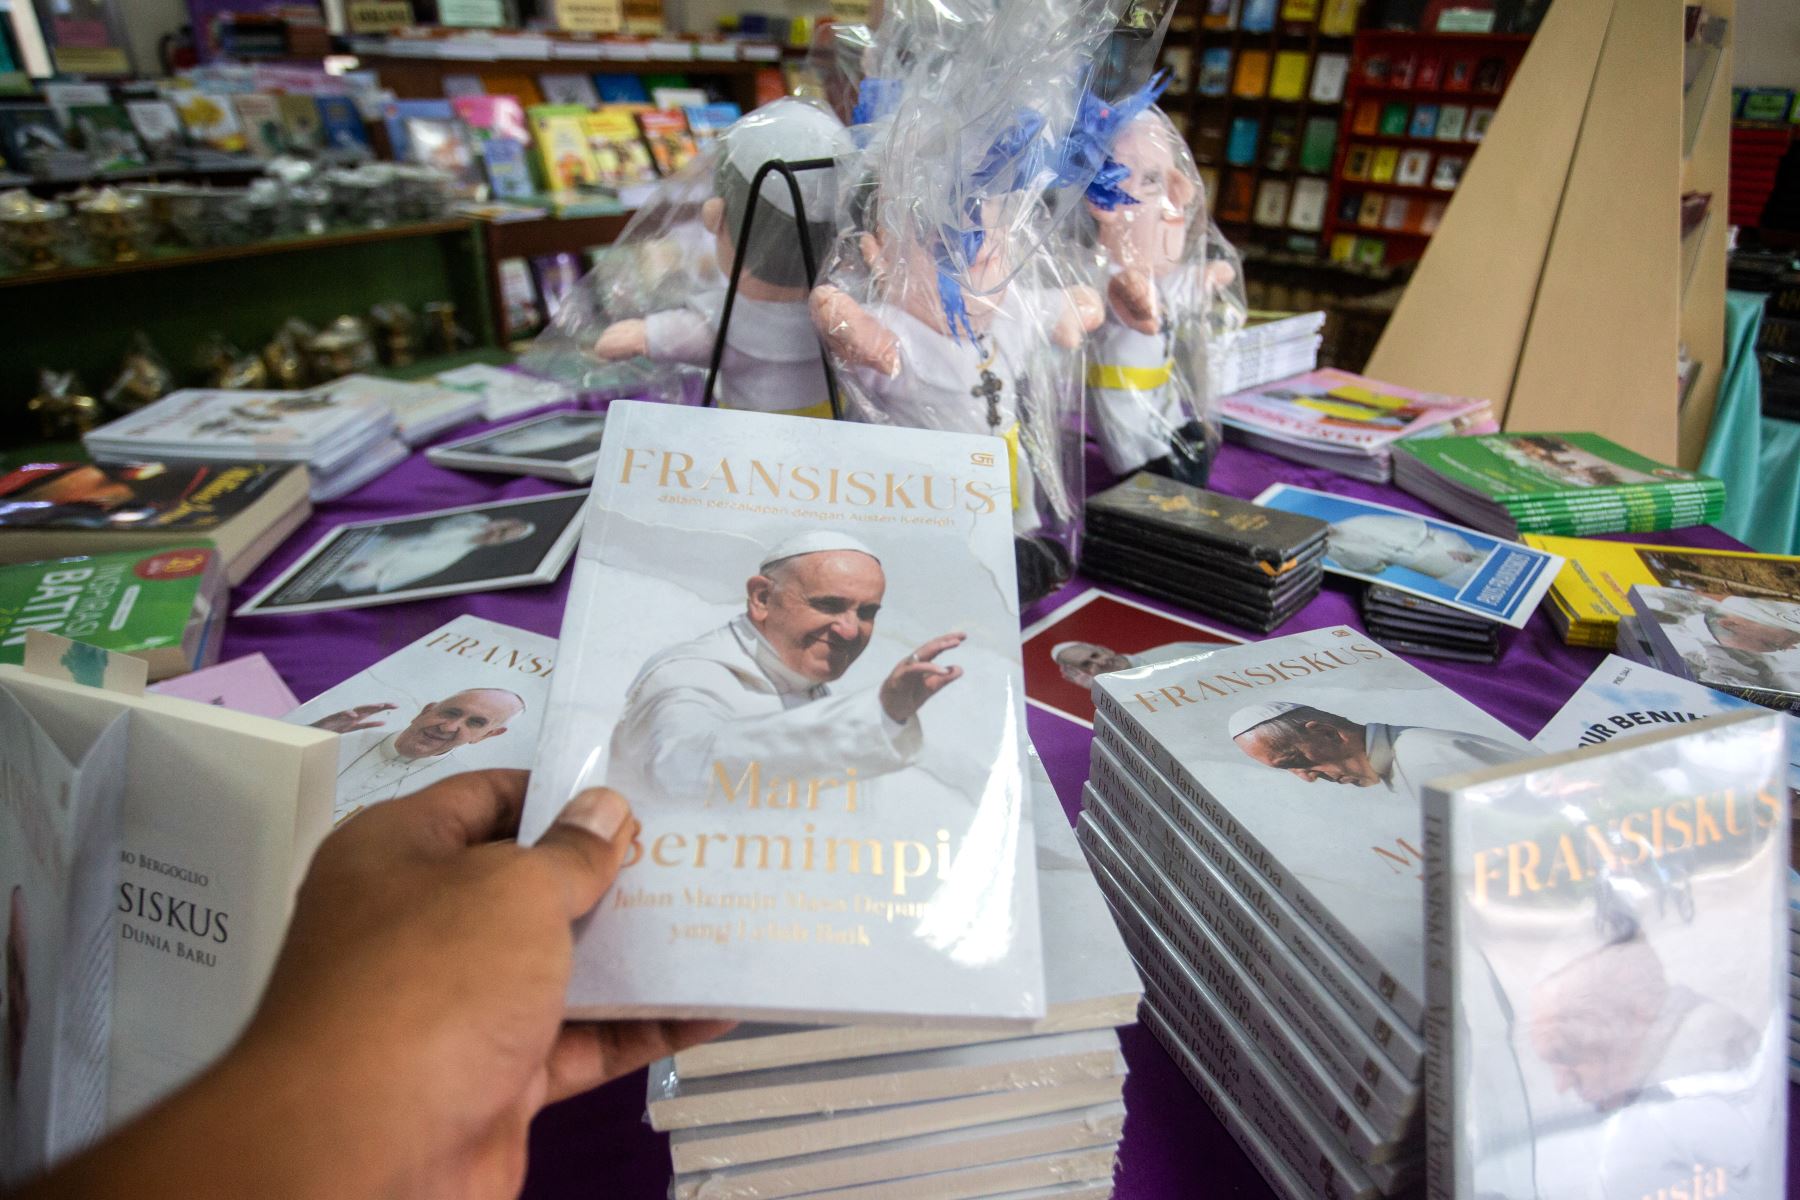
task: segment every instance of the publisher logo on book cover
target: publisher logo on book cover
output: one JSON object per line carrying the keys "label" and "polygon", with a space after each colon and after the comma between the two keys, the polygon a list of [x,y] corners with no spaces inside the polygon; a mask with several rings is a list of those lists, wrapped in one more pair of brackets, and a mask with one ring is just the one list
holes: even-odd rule
{"label": "publisher logo on book cover", "polygon": [[970,461],[973,466],[990,467],[994,465],[996,460],[994,453],[983,451],[979,451],[970,453]]}
{"label": "publisher logo on book cover", "polygon": [[141,579],[148,581],[168,580],[186,578],[201,574],[205,569],[211,557],[211,551],[204,549],[185,549],[159,553],[137,562],[133,572]]}

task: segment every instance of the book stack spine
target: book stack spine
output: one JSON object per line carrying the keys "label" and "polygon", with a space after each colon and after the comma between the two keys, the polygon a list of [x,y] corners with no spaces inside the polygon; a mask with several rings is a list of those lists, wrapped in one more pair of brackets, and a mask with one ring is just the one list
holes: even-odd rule
{"label": "book stack spine", "polygon": [[1098,718],[1078,835],[1147,984],[1146,1023],[1278,1194],[1373,1198],[1403,1193],[1422,1179],[1423,998],[1400,986],[1330,911],[1230,815],[1228,809],[1105,691],[1095,690]]}

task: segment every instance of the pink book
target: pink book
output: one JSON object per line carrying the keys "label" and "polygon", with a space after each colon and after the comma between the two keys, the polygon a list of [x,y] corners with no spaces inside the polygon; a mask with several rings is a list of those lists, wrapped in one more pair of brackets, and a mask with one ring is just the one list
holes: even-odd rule
{"label": "pink book", "polygon": [[254,715],[281,718],[298,706],[297,699],[264,655],[256,653],[163,681],[148,688],[150,692],[192,700]]}
{"label": "pink book", "polygon": [[531,139],[523,107],[516,98],[508,95],[455,96],[451,102],[458,117],[475,133],[477,138],[502,137],[529,145]]}

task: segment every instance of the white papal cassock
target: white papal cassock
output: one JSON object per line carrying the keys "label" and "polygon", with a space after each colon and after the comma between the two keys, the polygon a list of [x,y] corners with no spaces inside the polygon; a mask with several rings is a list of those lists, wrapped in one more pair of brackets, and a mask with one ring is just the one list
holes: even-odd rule
{"label": "white papal cassock", "polygon": [[923,746],[918,716],[897,724],[882,709],[877,688],[839,695],[786,667],[746,616],[740,615],[724,626],[651,657],[628,688],[624,710],[612,736],[606,784],[632,799],[703,801],[714,784],[716,767],[735,786],[754,761],[766,786],[770,778],[842,778],[852,766],[861,780],[907,767]]}
{"label": "white papal cassock", "polygon": [[1367,515],[1353,517],[1331,524],[1328,533],[1330,557],[1346,570],[1369,575],[1379,574],[1392,566],[1405,567],[1459,589],[1472,580],[1485,557],[1457,533],[1431,526],[1421,519],[1398,516]]}
{"label": "white papal cassock", "polygon": [[490,519],[477,513],[466,513],[441,519],[418,533],[392,535],[380,534],[370,539],[337,569],[330,582],[352,593],[384,593],[401,589],[448,569],[479,546],[478,537],[489,528]]}

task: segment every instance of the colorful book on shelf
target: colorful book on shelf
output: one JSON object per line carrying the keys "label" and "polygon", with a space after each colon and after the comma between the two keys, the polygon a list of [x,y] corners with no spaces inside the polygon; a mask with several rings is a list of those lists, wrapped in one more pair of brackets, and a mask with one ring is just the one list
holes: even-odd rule
{"label": "colorful book on shelf", "polygon": [[1241,8],[1239,20],[1239,28],[1246,32],[1270,32],[1274,27],[1278,5],[1277,0],[1241,0]]}
{"label": "colorful book on shelf", "polygon": [[1458,141],[1463,137],[1468,113],[1467,107],[1459,104],[1445,104],[1440,107],[1434,133],[1435,138],[1444,141]]}
{"label": "colorful book on shelf", "polygon": [[128,99],[124,105],[132,125],[149,158],[154,162],[171,158],[186,142],[179,116],[173,106],[165,99]]}
{"label": "colorful book on shelf", "polygon": [[1466,56],[1457,56],[1448,60],[1444,73],[1443,86],[1444,91],[1463,92],[1471,90],[1474,78],[1475,66],[1473,58]]}
{"label": "colorful book on shelf", "polygon": [[1431,176],[1430,185],[1433,189],[1448,191],[1454,190],[1459,184],[1468,160],[1464,155],[1445,154],[1438,157]]}
{"label": "colorful book on shelf", "polygon": [[407,99],[391,101],[383,109],[383,121],[391,152],[396,161],[410,161],[409,122],[417,119],[452,122],[458,118],[452,101],[445,99]]}
{"label": "colorful book on shelf", "polygon": [[1412,220],[1413,201],[1404,196],[1388,196],[1385,202],[1381,224],[1384,230],[1392,232],[1407,231]]}
{"label": "colorful book on shelf", "polygon": [[1201,22],[1202,28],[1210,30],[1229,30],[1236,27],[1241,0],[1204,0]]}
{"label": "colorful book on shelf", "polygon": [[297,93],[281,93],[274,96],[290,152],[302,154],[315,154],[324,147],[323,127],[319,111],[312,95]]}
{"label": "colorful book on shelf", "polygon": [[1342,178],[1347,181],[1356,182],[1366,181],[1369,176],[1374,151],[1373,147],[1360,144],[1353,144],[1346,149],[1342,169]]}
{"label": "colorful book on shelf", "polygon": [[598,183],[598,165],[594,159],[585,126],[588,110],[579,106],[565,105],[538,105],[527,108],[527,117],[532,130],[541,171],[547,187],[551,191],[571,191]]}
{"label": "colorful book on shelf", "polygon": [[684,108],[684,114],[697,148],[704,150],[719,137],[721,133],[740,118],[742,114],[738,105],[731,102],[716,102]]}
{"label": "colorful book on shelf", "polygon": [[1223,97],[1230,92],[1232,53],[1230,47],[1209,47],[1202,51],[1200,71],[1196,88],[1203,97]]}
{"label": "colorful book on shelf", "polygon": [[1476,107],[1470,111],[1467,125],[1463,135],[1466,142],[1479,142],[1483,140],[1498,110],[1491,107]]}
{"label": "colorful book on shelf", "polygon": [[652,109],[636,112],[636,119],[659,173],[665,176],[673,174],[687,165],[698,151],[683,114],[675,110]]}
{"label": "colorful book on shelf", "polygon": [[1268,131],[1263,151],[1263,169],[1276,172],[1286,172],[1293,166],[1298,140],[1299,121],[1293,114],[1280,114],[1270,118]]}
{"label": "colorful book on shelf", "polygon": [[1439,116],[1439,107],[1435,104],[1423,103],[1415,106],[1408,130],[1408,136],[1415,138],[1430,138],[1434,136]]}
{"label": "colorful book on shelf", "polygon": [[568,105],[589,108],[597,106],[601,101],[593,80],[587,75],[572,73],[547,73],[537,76],[544,103],[552,105]]}
{"label": "colorful book on shelf", "polygon": [[346,96],[319,96],[315,98],[319,115],[323,141],[327,149],[344,152],[362,153],[370,150],[370,141],[367,129],[353,98]]}
{"label": "colorful book on shelf", "polygon": [[1403,102],[1389,102],[1383,106],[1379,123],[1378,132],[1383,136],[1398,137],[1407,134],[1409,122],[1409,106]]}
{"label": "colorful book on shelf", "polygon": [[1381,112],[1381,105],[1379,101],[1365,99],[1357,102],[1352,118],[1351,133],[1357,135],[1375,135],[1379,131]]}
{"label": "colorful book on shelf", "polygon": [[247,140],[229,96],[217,95],[188,88],[170,89],[169,96],[180,116],[190,141],[205,148],[228,153],[241,153],[247,149]]}
{"label": "colorful book on shelf", "polygon": [[232,96],[232,102],[245,132],[248,149],[256,157],[266,159],[277,157],[287,151],[286,125],[275,97],[266,93],[246,93]]}
{"label": "colorful book on shelf", "polygon": [[1186,96],[1194,86],[1193,72],[1194,60],[1193,48],[1185,45],[1165,45],[1162,53],[1161,66],[1168,74],[1168,83],[1164,95],[1170,97]]}
{"label": "colorful book on shelf", "polygon": [[1298,101],[1305,95],[1308,73],[1309,57],[1305,52],[1284,50],[1275,52],[1268,91],[1270,97],[1275,100]]}
{"label": "colorful book on shelf", "polygon": [[1355,33],[1362,0],[1324,0],[1318,22],[1319,33],[1326,36],[1347,37]]}
{"label": "colorful book on shelf", "polygon": [[1255,162],[1261,123],[1255,117],[1237,117],[1232,120],[1225,161],[1234,166],[1247,166]]}
{"label": "colorful book on shelf", "polygon": [[1321,52],[1315,58],[1308,97],[1317,104],[1334,104],[1342,101],[1349,68],[1349,59],[1347,55],[1339,52]]}
{"label": "colorful book on shelf", "polygon": [[1415,86],[1421,90],[1436,90],[1440,88],[1442,79],[1443,61],[1440,55],[1429,52],[1422,52],[1419,56],[1415,76]]}
{"label": "colorful book on shelf", "polygon": [[76,106],[71,111],[71,130],[97,170],[106,171],[135,169],[146,165],[148,158],[125,108],[119,105],[108,104],[92,106]]}
{"label": "colorful book on shelf", "polygon": [[1390,59],[1388,85],[1395,88],[1406,89],[1414,87],[1418,58],[1416,51],[1408,50],[1394,53]]}
{"label": "colorful book on shelf", "polygon": [[1190,143],[1197,162],[1216,164],[1224,161],[1229,129],[1222,112],[1204,110],[1197,115]]}
{"label": "colorful book on shelf", "polygon": [[1260,98],[1267,93],[1272,56],[1266,50],[1240,50],[1233,85],[1233,94],[1241,98]]}
{"label": "colorful book on shelf", "polygon": [[1373,268],[1381,266],[1386,258],[1386,243],[1384,239],[1363,237],[1356,240],[1355,247],[1355,261],[1360,265]]}
{"label": "colorful book on shelf", "polygon": [[594,80],[601,102],[605,104],[631,104],[646,105],[650,103],[650,98],[642,79],[636,75],[603,73],[595,76]]}
{"label": "colorful book on shelf", "polygon": [[1253,220],[1257,225],[1278,229],[1285,224],[1290,196],[1288,181],[1280,179],[1262,179],[1258,185],[1253,212]]}
{"label": "colorful book on shelf", "polygon": [[1279,15],[1280,21],[1302,24],[1315,22],[1319,16],[1320,0],[1281,0]]}
{"label": "colorful book on shelf", "polygon": [[494,197],[502,199],[523,199],[536,191],[529,156],[531,141],[530,129],[522,105],[512,95],[481,95],[455,97],[450,103],[470,134]]}
{"label": "colorful book on shelf", "polygon": [[495,138],[504,138],[523,144],[530,144],[531,134],[524,107],[516,97],[502,94],[484,94],[454,98],[450,101],[455,115],[461,119],[477,139],[483,141]]}
{"label": "colorful book on shelf", "polygon": [[1292,205],[1288,220],[1289,227],[1308,232],[1318,232],[1322,229],[1329,195],[1329,184],[1322,178],[1301,177],[1294,181]]}
{"label": "colorful book on shelf", "polygon": [[546,102],[536,82],[528,75],[520,73],[506,73],[484,72],[482,77],[487,94],[511,96],[519,102],[526,109]]}
{"label": "colorful book on shelf", "polygon": [[649,149],[641,138],[634,110],[624,105],[608,105],[586,115],[584,125],[597,164],[599,181],[603,186],[616,187],[652,182],[657,178],[657,171]]}
{"label": "colorful book on shelf", "polygon": [[1316,174],[1324,174],[1330,170],[1336,145],[1338,122],[1326,117],[1309,117],[1304,127],[1299,154],[1300,170]]}
{"label": "colorful book on shelf", "polygon": [[1402,186],[1415,187],[1424,186],[1428,178],[1432,154],[1428,150],[1413,148],[1401,152],[1394,175],[1394,182]]}
{"label": "colorful book on shelf", "polygon": [[1391,183],[1394,179],[1399,157],[1399,150],[1393,146],[1380,146],[1375,149],[1371,159],[1369,171],[1369,181],[1376,183]]}
{"label": "colorful book on shelf", "polygon": [[1228,222],[1246,222],[1250,219],[1254,198],[1254,174],[1243,170],[1232,170],[1226,174],[1224,187],[1218,206],[1217,220]]}

